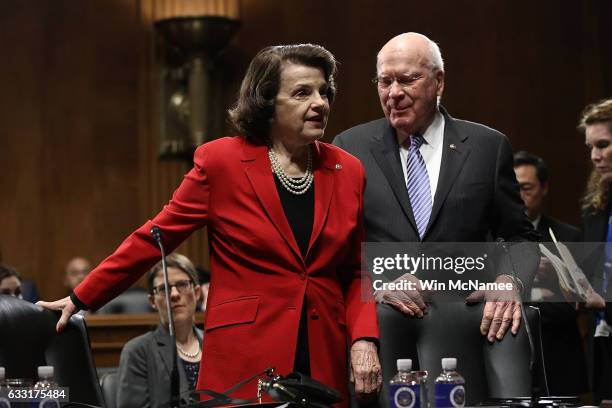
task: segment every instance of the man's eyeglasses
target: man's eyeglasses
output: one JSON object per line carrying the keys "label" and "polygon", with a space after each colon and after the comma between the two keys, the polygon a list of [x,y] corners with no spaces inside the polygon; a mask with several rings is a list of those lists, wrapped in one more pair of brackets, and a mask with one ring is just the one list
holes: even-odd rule
{"label": "man's eyeglasses", "polygon": [[405,75],[401,75],[398,77],[383,75],[377,76],[371,81],[375,84],[382,90],[389,90],[395,81],[402,89],[406,89],[412,86],[420,79],[425,75],[414,73],[416,74]]}
{"label": "man's eyeglasses", "polygon": [[[168,288],[170,294],[173,287],[177,289],[177,291],[181,294],[187,293],[191,288],[194,283],[190,280],[180,280],[172,284],[170,284]],[[153,293],[160,296],[165,297],[165,288],[163,283],[153,288]]]}

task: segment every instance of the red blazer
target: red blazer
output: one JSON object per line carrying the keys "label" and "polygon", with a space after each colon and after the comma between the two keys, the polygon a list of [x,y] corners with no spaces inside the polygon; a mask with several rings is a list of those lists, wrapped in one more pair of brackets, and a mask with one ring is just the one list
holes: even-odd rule
{"label": "red blazer", "polygon": [[[275,367],[279,374],[292,372],[303,296],[308,296],[308,330],[312,377],[342,392],[348,401],[347,345],[361,337],[378,338],[378,329],[374,304],[371,300],[368,282],[362,281],[360,259],[363,226],[362,215],[365,180],[363,168],[358,160],[335,146],[319,142],[315,142],[313,159],[315,196],[314,223],[306,257],[302,257],[283,210],[272,174],[266,146],[253,146],[241,137],[227,137],[210,142],[196,149],[193,170],[187,174],[171,200],[157,216],[132,234],[75,289],[76,295],[84,304],[96,309],[123,291],[159,260],[161,254],[148,233],[153,225],[159,225],[168,252],[172,251],[196,229],[207,225],[210,245],[211,282],[206,315],[202,359],[198,387],[222,391],[268,367]],[[251,399],[256,394],[256,383],[252,382],[232,395]]]}

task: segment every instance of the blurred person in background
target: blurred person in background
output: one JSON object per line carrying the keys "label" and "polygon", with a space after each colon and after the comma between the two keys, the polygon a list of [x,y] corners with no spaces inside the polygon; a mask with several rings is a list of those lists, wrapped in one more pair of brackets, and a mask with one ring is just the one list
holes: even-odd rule
{"label": "blurred person in background", "polygon": [[65,269],[64,286],[69,294],[80,283],[84,280],[87,275],[92,269],[91,264],[86,258],[80,257],[75,257],[68,262]]}
{"label": "blurred person in background", "polygon": [[[543,353],[546,374],[550,395],[579,395],[588,391],[586,360],[583,352],[574,303],[569,303],[563,298],[557,275],[547,258],[542,258],[531,292],[531,301],[543,301],[534,305],[540,309]],[[570,244],[582,241],[581,231],[575,227],[543,214],[544,201],[549,191],[549,171],[542,157],[524,151],[520,151],[514,154],[514,169],[519,185],[521,197],[525,204],[527,216],[544,242],[552,242],[549,227],[559,242],[569,243],[570,251],[574,247]],[[550,250],[557,253],[553,245],[547,245]]]}
{"label": "blurred person in background", "polygon": [[20,276],[16,269],[9,266],[0,265],[0,294],[8,295],[23,299],[22,293],[21,280]]}
{"label": "blurred person in background", "polygon": [[593,337],[592,346],[592,376],[594,395],[594,403],[598,403],[603,399],[612,399],[612,286],[609,282],[612,278],[612,202],[611,198],[612,168],[612,98],[607,98],[584,108],[580,119],[579,128],[585,134],[585,143],[589,151],[593,166],[582,202],[583,220],[583,233],[585,242],[605,243],[599,251],[586,255],[587,263],[583,270],[591,279],[593,289],[603,297],[597,302],[587,302],[595,311],[594,327],[591,333]]}
{"label": "blurred person in background", "polygon": [[[148,299],[151,305],[159,313],[160,323],[155,330],[130,340],[124,347],[121,354],[119,370],[119,387],[116,405],[120,408],[143,407],[168,407],[170,402],[167,387],[170,383],[172,362],[172,341],[169,334],[162,265],[159,261],[147,274]],[[167,263],[170,288],[170,304],[172,309],[179,366],[179,387],[182,404],[198,399],[197,395],[191,395],[189,391],[195,391],[201,357],[202,331],[194,326],[194,318],[196,307],[200,302],[201,290],[195,268],[188,258],[178,253],[173,253],[167,257]]]}

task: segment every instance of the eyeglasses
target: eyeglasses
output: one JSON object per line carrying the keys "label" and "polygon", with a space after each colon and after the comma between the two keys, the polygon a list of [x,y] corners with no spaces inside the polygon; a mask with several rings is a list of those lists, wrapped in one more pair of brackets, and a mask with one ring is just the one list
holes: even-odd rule
{"label": "eyeglasses", "polygon": [[412,86],[425,75],[418,73],[408,75],[401,75],[398,77],[396,77],[385,75],[376,76],[372,81],[375,84],[382,90],[389,90],[395,81],[404,90]]}
{"label": "eyeglasses", "polygon": [[[172,284],[171,283],[168,287],[169,294],[170,292],[171,294],[172,288],[176,288],[179,293],[182,294],[187,293],[191,288],[194,283],[190,280],[180,280]],[[153,288],[153,293],[160,296],[165,297],[165,287],[163,283]]]}

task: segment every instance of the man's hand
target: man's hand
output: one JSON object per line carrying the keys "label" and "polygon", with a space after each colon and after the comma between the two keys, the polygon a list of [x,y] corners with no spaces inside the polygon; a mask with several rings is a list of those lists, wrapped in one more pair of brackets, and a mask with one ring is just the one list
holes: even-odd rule
{"label": "man's hand", "polygon": [[483,311],[483,316],[480,327],[481,334],[486,335],[489,342],[493,342],[496,340],[502,340],[510,325],[513,336],[517,334],[520,326],[521,318],[520,297],[513,279],[507,275],[501,275],[496,278],[496,283],[510,283],[514,286],[512,291],[497,290],[491,291],[475,291],[466,298],[466,303],[475,303],[483,300],[486,302]]}
{"label": "man's hand", "polygon": [[72,315],[78,311],[77,307],[73,303],[69,296],[64,298],[56,301],[51,302],[39,301],[36,304],[50,310],[61,310],[62,312],[61,316],[57,323],[56,328],[56,332],[61,333],[67,325],[69,319]]}
{"label": "man's hand", "polygon": [[355,392],[359,398],[368,398],[374,395],[380,390],[382,383],[382,372],[377,353],[376,345],[372,342],[367,340],[357,340],[352,345],[350,351],[350,381],[355,384]]}
{"label": "man's hand", "polygon": [[415,289],[413,290],[376,290],[374,293],[374,297],[377,303],[388,304],[394,307],[405,314],[412,317],[416,316],[420,318],[424,316],[427,312],[427,307],[423,299],[421,288],[420,280],[408,272],[393,282],[399,282],[403,280],[412,283]]}

